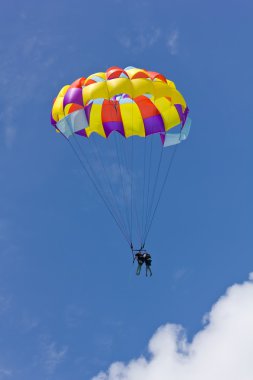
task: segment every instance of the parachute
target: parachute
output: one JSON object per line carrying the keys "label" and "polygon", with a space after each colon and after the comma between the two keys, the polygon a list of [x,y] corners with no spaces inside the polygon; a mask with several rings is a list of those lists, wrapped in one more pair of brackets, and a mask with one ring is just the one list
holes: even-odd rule
{"label": "parachute", "polygon": [[138,246],[144,249],[175,155],[178,144],[188,137],[191,122],[188,116],[189,109],[182,95],[176,88],[175,84],[160,73],[137,68],[130,66],[124,69],[114,66],[103,72],[92,74],[86,78],[81,77],[69,85],[64,86],[54,100],[51,115],[51,124],[66,138],[78,159],[85,174],[90,179],[99,195],[131,248]]}

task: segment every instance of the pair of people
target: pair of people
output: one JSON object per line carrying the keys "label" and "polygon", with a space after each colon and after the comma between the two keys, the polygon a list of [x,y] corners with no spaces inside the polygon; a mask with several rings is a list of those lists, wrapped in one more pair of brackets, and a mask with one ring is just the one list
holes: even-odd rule
{"label": "pair of people", "polygon": [[142,266],[145,262],[146,268],[146,276],[152,276],[151,266],[152,260],[151,255],[148,253],[147,252],[143,253],[140,251],[135,254],[134,262],[136,260],[137,260],[138,266],[137,265],[136,275],[140,275]]}

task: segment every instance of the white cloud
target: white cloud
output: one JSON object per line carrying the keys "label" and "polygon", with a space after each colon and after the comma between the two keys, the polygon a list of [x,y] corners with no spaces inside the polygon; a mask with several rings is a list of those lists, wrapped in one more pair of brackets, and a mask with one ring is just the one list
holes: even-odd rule
{"label": "white cloud", "polygon": [[[0,96],[0,101],[2,105],[0,112],[0,119],[3,137],[1,136],[7,148],[12,148],[18,133],[17,125],[19,121],[20,108],[28,103],[37,95],[36,90],[40,84],[45,71],[49,66],[53,65],[56,59],[52,53],[52,49],[59,37],[50,35],[40,30],[34,30],[32,35],[27,34],[21,27],[21,32],[8,40],[8,46],[0,45],[0,55],[4,57],[0,62],[0,85],[1,89]],[[20,17],[25,23],[25,13],[21,13]],[[15,55],[13,52],[19,52]]]}
{"label": "white cloud", "polygon": [[125,364],[121,362],[114,362],[106,373],[102,372],[92,379],[95,380],[152,380],[156,379],[163,380],[252,380],[253,370],[253,283],[248,281],[242,284],[236,284],[229,288],[224,296],[219,299],[206,317],[206,325],[194,337],[191,343],[187,342],[186,332],[181,326],[170,324],[160,327],[149,342],[150,360],[142,356]]}
{"label": "white cloud", "polygon": [[6,147],[11,148],[14,142],[16,135],[16,131],[15,127],[10,125],[6,125],[5,128],[5,141]]}
{"label": "white cloud", "polygon": [[171,32],[168,37],[167,42],[166,44],[168,48],[171,55],[175,55],[178,54],[179,44],[179,34],[178,30],[175,30]]}
{"label": "white cloud", "polygon": [[160,28],[155,26],[148,28],[138,28],[136,27],[132,29],[131,33],[128,31],[124,31],[119,35],[118,40],[122,47],[126,49],[131,51],[131,53],[141,53],[146,50],[151,49],[159,41],[166,44],[165,45],[171,55],[177,55],[179,51],[179,33],[178,29],[174,29],[169,33],[168,33]]}
{"label": "white cloud", "polygon": [[82,324],[85,318],[89,317],[89,313],[84,305],[83,305],[72,304],[67,306],[66,311],[65,319],[67,327],[70,328],[76,328]]}
{"label": "white cloud", "polygon": [[130,37],[124,34],[120,36],[119,37],[119,41],[122,46],[127,49],[130,48],[131,48],[132,44],[132,41]]}
{"label": "white cloud", "polygon": [[39,319],[31,316],[25,312],[24,312],[20,319],[20,328],[22,333],[26,333],[30,332],[38,327],[40,322],[39,323]]}
{"label": "white cloud", "polygon": [[0,113],[0,120],[2,124],[3,126],[4,124],[4,141],[7,148],[11,148],[14,142],[16,135],[16,130],[14,122],[15,111],[13,106],[9,105]]}
{"label": "white cloud", "polygon": [[173,277],[175,281],[179,281],[186,275],[187,271],[187,269],[185,268],[181,268],[177,270],[176,270],[174,274],[173,273]]}
{"label": "white cloud", "polygon": [[9,310],[11,303],[11,297],[9,296],[7,296],[0,294],[0,315],[5,313],[5,312]]}
{"label": "white cloud", "polygon": [[0,379],[4,379],[8,377],[12,376],[12,371],[10,369],[0,368]]}
{"label": "white cloud", "polygon": [[42,362],[45,369],[48,374],[52,375],[55,371],[58,366],[62,363],[66,355],[68,350],[68,346],[63,346],[57,349],[57,345],[54,341],[48,342],[47,339],[42,342]]}
{"label": "white cloud", "polygon": [[125,31],[119,36],[118,40],[121,45],[126,49],[130,50],[134,53],[140,53],[147,49],[148,49],[154,46],[156,42],[160,39],[161,35],[161,31],[159,27],[152,27],[148,29],[144,28],[145,29],[139,29],[135,28],[134,32],[132,33],[131,34]]}

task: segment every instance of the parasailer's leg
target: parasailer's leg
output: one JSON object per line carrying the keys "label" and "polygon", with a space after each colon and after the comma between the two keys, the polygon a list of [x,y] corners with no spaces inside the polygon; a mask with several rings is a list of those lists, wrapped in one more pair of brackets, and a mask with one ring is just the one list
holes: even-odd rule
{"label": "parasailer's leg", "polygon": [[148,272],[150,277],[152,276],[152,272],[150,266],[151,265],[146,265],[146,276],[148,276]]}
{"label": "parasailer's leg", "polygon": [[136,275],[140,275],[142,264],[143,263],[138,263],[137,270],[136,271]]}

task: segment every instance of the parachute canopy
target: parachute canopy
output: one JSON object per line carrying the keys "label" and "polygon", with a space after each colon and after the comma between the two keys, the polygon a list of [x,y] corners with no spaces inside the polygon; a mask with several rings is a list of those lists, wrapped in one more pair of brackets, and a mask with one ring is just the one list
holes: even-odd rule
{"label": "parachute canopy", "polygon": [[[54,101],[51,113],[51,124],[63,135],[68,139],[83,168],[88,176],[130,245],[138,241],[140,245],[144,247],[168,175],[175,152],[169,148],[176,145],[187,138],[190,128],[189,110],[185,100],[172,81],[167,79],[159,73],[129,66],[124,69],[114,66],[102,72],[79,78],[69,85],[65,85],[60,91]],[[84,137],[82,145],[76,135]]]}
{"label": "parachute canopy", "polygon": [[52,108],[51,121],[54,126],[67,137],[75,133],[88,138],[94,132],[107,139],[114,130],[126,138],[135,135],[143,137],[157,133],[165,134],[170,129],[180,124],[184,125],[188,114],[188,108],[183,97],[176,88],[174,83],[159,73],[131,67],[124,68],[112,67],[105,72],[101,72],[91,75],[87,78],[79,78],[70,85],[65,85],[61,90],[55,100]]}

